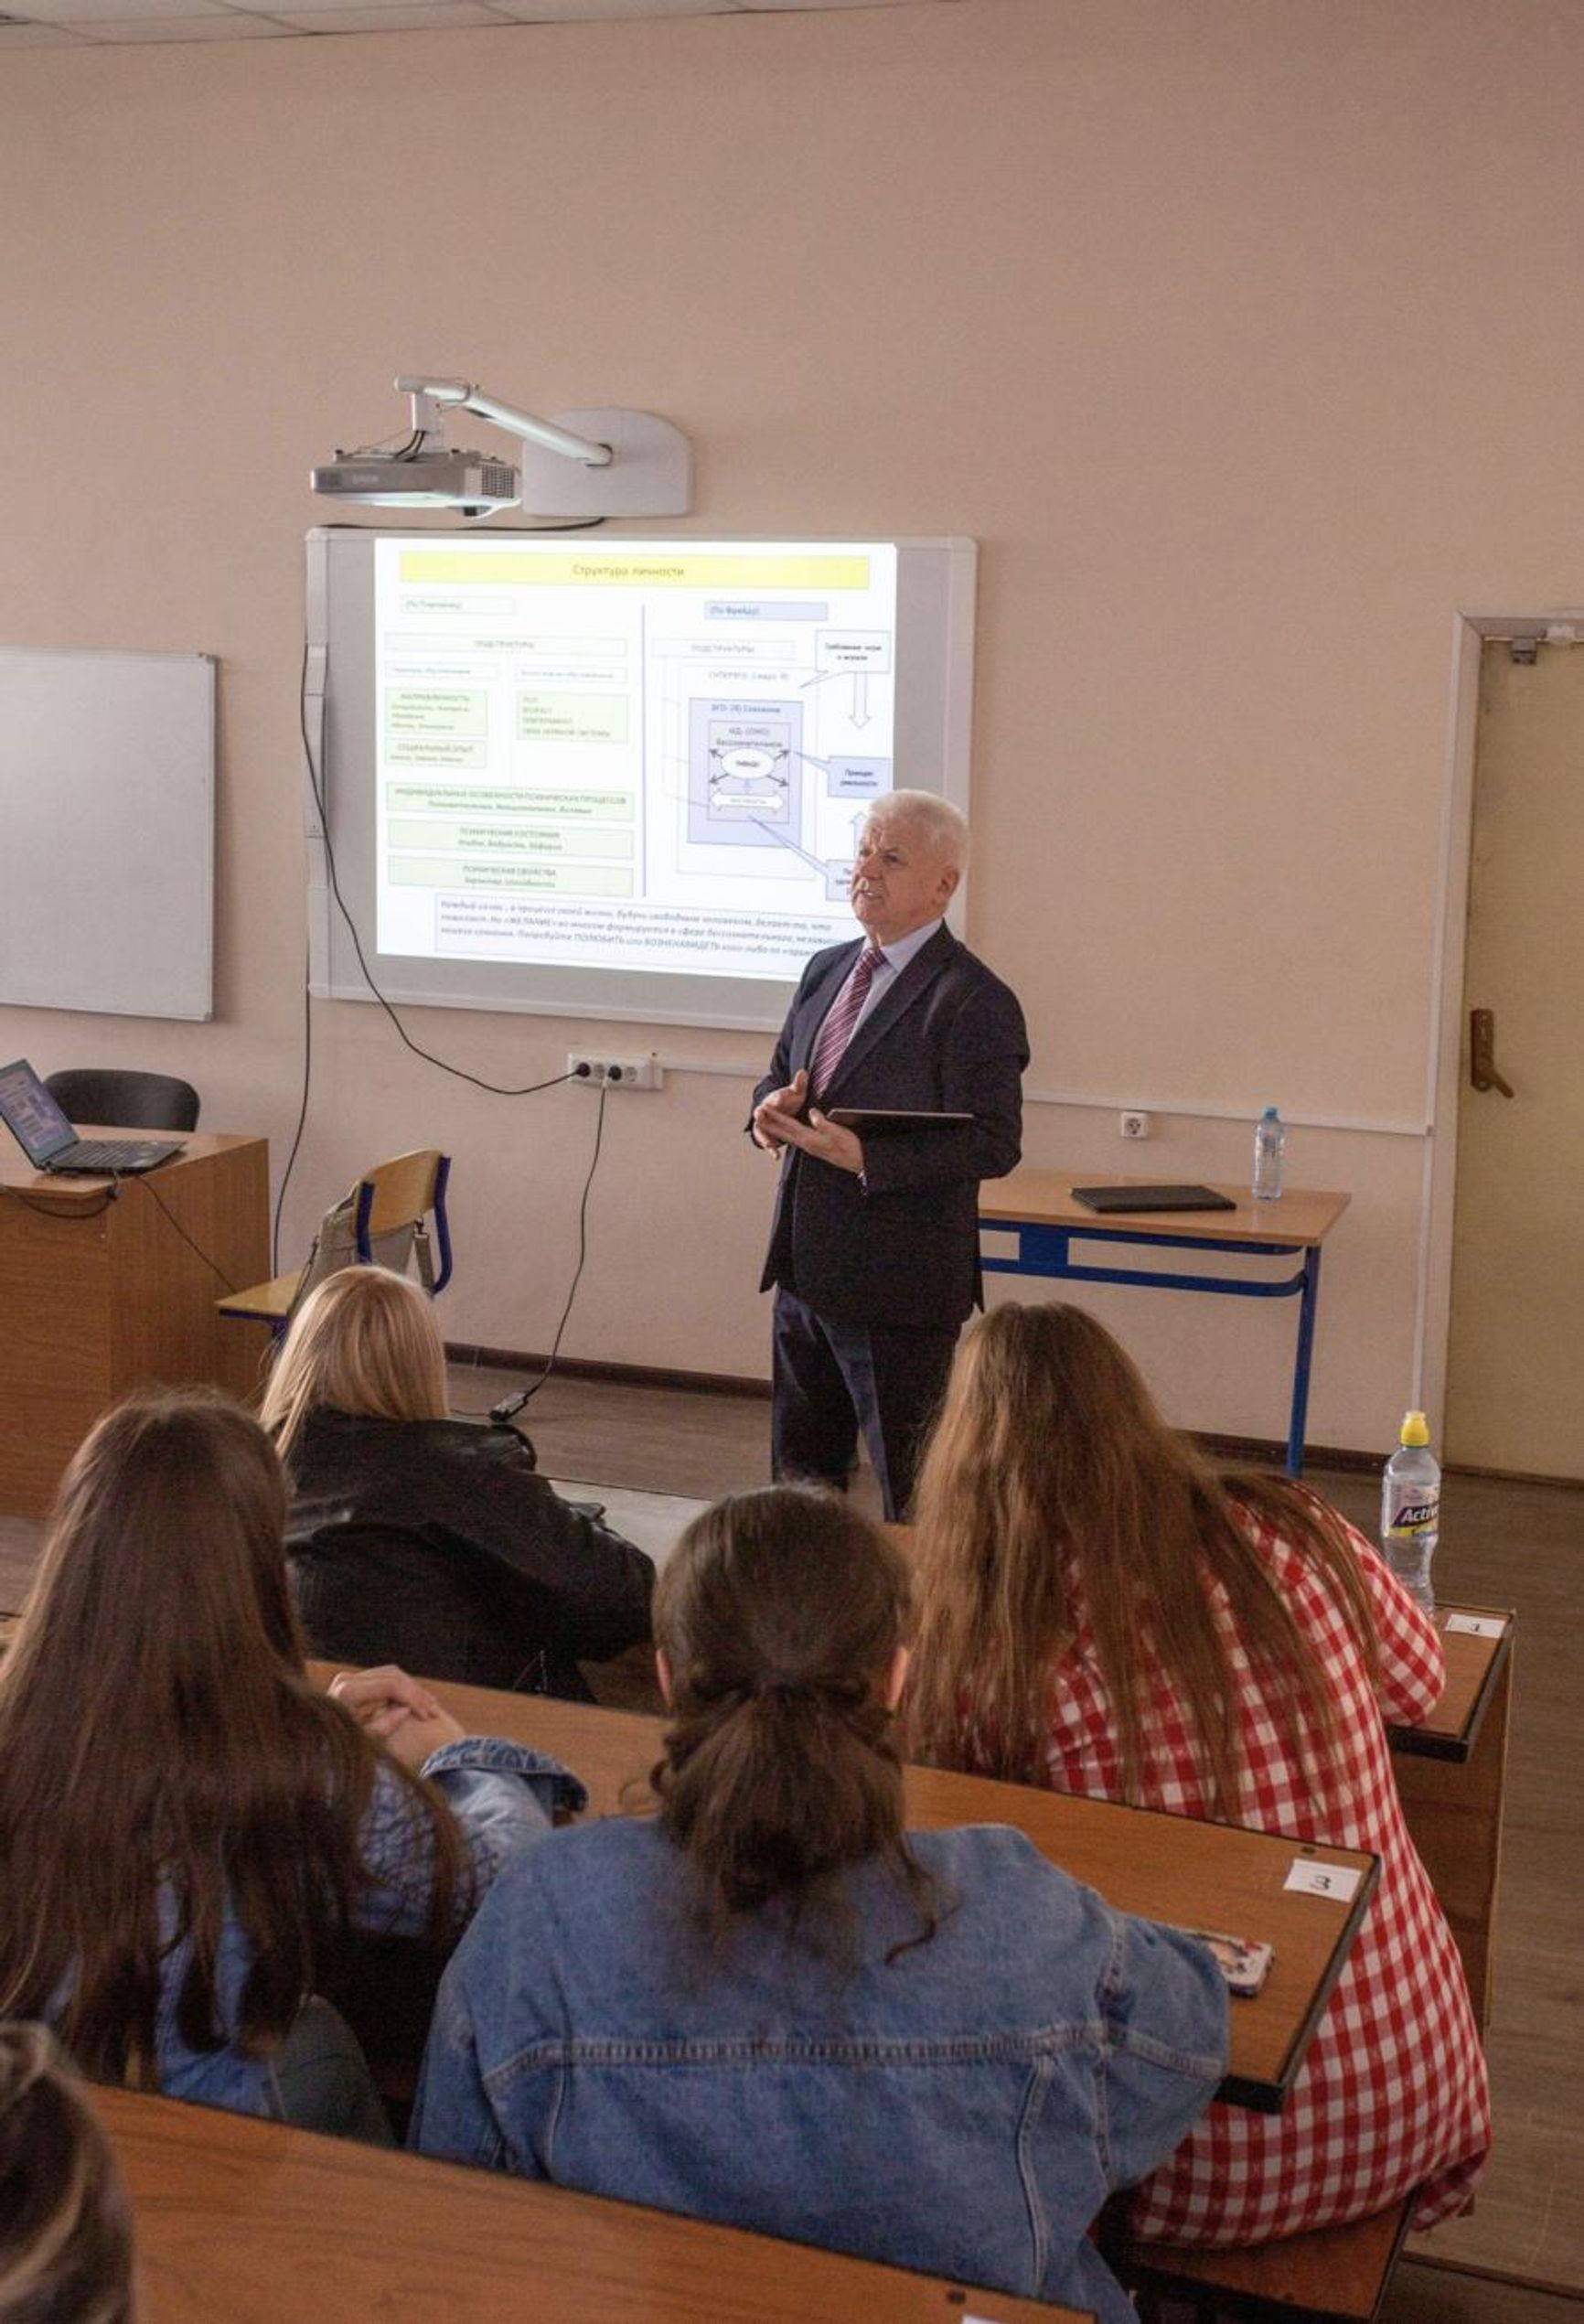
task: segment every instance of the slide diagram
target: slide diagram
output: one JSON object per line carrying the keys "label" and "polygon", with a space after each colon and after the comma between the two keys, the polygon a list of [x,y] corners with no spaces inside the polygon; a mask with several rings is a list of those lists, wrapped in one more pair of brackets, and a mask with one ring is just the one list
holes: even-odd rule
{"label": "slide diagram", "polygon": [[801,828],[801,705],[797,702],[739,702],[694,697],[691,702],[688,837],[695,842],[774,847],[781,835],[795,836]]}
{"label": "slide diagram", "polygon": [[[714,846],[782,851],[819,878],[827,903],[845,897],[853,855],[853,834],[862,819],[843,803],[872,804],[894,787],[894,758],[876,748],[853,753],[826,743],[819,754],[804,744],[808,727],[860,734],[872,726],[891,724],[892,631],[816,628],[810,655],[795,631],[789,639],[781,627],[796,614],[824,615],[824,605],[792,609],[773,601],[712,607],[713,616],[758,616],[753,643],[733,643],[738,683],[752,680],[784,691],[733,697],[686,694],[688,776],[686,837],[691,848]],[[872,679],[884,692],[872,708]]]}

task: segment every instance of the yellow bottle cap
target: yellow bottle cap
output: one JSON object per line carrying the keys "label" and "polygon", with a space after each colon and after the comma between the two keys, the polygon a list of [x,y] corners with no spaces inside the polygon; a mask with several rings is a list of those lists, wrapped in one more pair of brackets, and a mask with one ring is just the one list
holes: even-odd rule
{"label": "yellow bottle cap", "polygon": [[1402,1445],[1409,1447],[1428,1446],[1430,1440],[1430,1434],[1425,1414],[1418,1410],[1410,1410],[1405,1416],[1400,1431],[1399,1440]]}

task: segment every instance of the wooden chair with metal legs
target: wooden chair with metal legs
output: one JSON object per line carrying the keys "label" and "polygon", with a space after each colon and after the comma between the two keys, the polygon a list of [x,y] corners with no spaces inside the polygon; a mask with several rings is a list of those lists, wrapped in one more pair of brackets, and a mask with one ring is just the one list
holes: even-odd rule
{"label": "wooden chair with metal legs", "polygon": [[217,1311],[227,1319],[265,1323],[281,1337],[307,1292],[326,1277],[348,1265],[377,1264],[404,1274],[413,1268],[430,1295],[438,1294],[452,1278],[453,1258],[446,1206],[450,1159],[435,1149],[418,1150],[373,1166],[324,1217],[304,1267],[219,1299]]}

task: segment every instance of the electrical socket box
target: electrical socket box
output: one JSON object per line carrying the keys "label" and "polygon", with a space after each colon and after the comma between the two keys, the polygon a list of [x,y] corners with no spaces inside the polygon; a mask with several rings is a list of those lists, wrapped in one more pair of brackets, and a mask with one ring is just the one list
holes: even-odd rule
{"label": "electrical socket box", "polygon": [[579,1052],[568,1052],[567,1074],[590,1087],[646,1091],[658,1090],[663,1085],[663,1070],[653,1052],[644,1057],[600,1057]]}
{"label": "electrical socket box", "polygon": [[1125,1140],[1142,1140],[1151,1136],[1151,1115],[1145,1110],[1129,1109],[1121,1112],[1118,1118],[1119,1134]]}

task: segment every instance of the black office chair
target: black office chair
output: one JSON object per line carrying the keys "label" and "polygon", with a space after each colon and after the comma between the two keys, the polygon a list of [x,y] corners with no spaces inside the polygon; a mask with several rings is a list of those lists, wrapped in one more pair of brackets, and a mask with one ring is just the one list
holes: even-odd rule
{"label": "black office chair", "polygon": [[114,1069],[72,1069],[48,1075],[45,1085],[73,1125],[87,1123],[119,1128],[190,1132],[197,1129],[200,1102],[198,1092],[184,1079],[151,1072]]}

